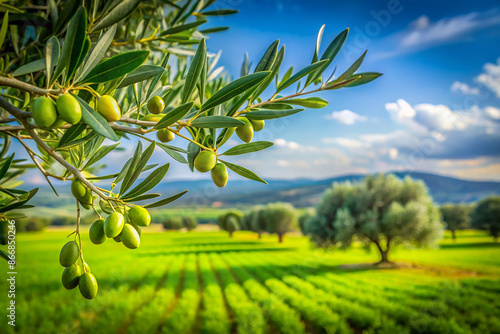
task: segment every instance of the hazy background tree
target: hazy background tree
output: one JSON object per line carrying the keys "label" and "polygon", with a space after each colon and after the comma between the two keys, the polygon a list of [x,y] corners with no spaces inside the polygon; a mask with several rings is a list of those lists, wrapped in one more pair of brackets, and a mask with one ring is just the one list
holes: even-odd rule
{"label": "hazy background tree", "polygon": [[182,221],[185,228],[189,231],[194,230],[198,225],[198,221],[196,217],[197,216],[189,215],[191,216],[186,216],[182,217]]}
{"label": "hazy background tree", "polygon": [[261,214],[265,227],[266,232],[273,234],[277,234],[279,239],[279,243],[283,242],[283,238],[285,234],[296,229],[297,227],[297,217],[295,212],[295,208],[291,204],[287,203],[273,203],[269,204],[261,210]]}
{"label": "hazy background tree", "polygon": [[232,210],[219,217],[219,225],[221,229],[226,231],[228,232],[230,237],[232,237],[234,232],[241,229],[241,222],[243,215],[240,211],[234,210]]}
{"label": "hazy background tree", "polygon": [[500,233],[500,196],[493,196],[488,198],[484,199],[478,203],[475,209],[472,214],[472,225],[474,228],[487,230],[494,239],[495,243],[497,241]]}
{"label": "hazy background tree", "polygon": [[376,246],[381,256],[380,264],[389,262],[389,252],[394,245],[401,244],[411,244],[419,246],[433,246],[442,238],[443,228],[438,207],[434,204],[424,183],[407,177],[403,181],[392,175],[379,174],[375,176],[368,176],[361,182],[352,184],[348,182],[340,184],[336,183],[324,193],[321,201],[316,210],[317,215],[307,220],[306,231],[317,245],[323,247],[340,245],[346,247],[350,245],[355,237],[363,242],[372,243]]}
{"label": "hazy background tree", "polygon": [[298,219],[298,225],[300,230],[303,235],[306,235],[305,227],[306,223],[307,220],[313,217],[316,213],[314,208],[308,208],[301,213]]}
{"label": "hazy background tree", "polygon": [[440,207],[443,221],[446,223],[446,228],[451,231],[452,239],[456,241],[456,230],[471,228],[471,206],[464,204],[446,204]]}
{"label": "hazy background tree", "polygon": [[163,223],[162,223],[165,230],[179,230],[183,228],[184,226],[183,220],[182,217],[176,216],[172,216],[170,217],[164,218]]}
{"label": "hazy background tree", "polygon": [[253,208],[245,213],[242,220],[244,226],[246,226],[246,229],[257,233],[259,239],[262,238],[262,233],[266,231],[265,223],[262,217],[264,206],[254,206]]}

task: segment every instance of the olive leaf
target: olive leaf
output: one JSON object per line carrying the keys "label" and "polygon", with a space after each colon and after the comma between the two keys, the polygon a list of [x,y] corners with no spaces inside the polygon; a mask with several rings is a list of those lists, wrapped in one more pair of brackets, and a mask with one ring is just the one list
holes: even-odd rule
{"label": "olive leaf", "polygon": [[275,119],[292,115],[299,112],[305,110],[303,109],[284,109],[280,110],[260,110],[248,112],[245,115],[248,119],[253,120],[264,120]]}
{"label": "olive leaf", "polygon": [[155,65],[142,65],[136,69],[132,72],[126,75],[122,82],[118,86],[117,88],[121,88],[126,87],[135,83],[143,81],[151,78],[157,75],[161,75],[165,70],[163,67]]}
{"label": "olive leaf", "polygon": [[205,117],[200,117],[192,121],[190,125],[194,127],[205,128],[228,128],[241,126],[245,124],[245,123],[241,121],[231,117],[225,116],[203,116]]}
{"label": "olive leaf", "polygon": [[[283,100],[288,104],[297,105],[302,106],[308,108],[313,108],[313,109],[326,107],[328,105],[328,101],[318,97],[312,97],[308,98],[299,98]],[[266,107],[270,107],[267,104]]]}
{"label": "olive leaf", "polygon": [[202,72],[202,69],[205,63],[207,52],[206,43],[204,38],[199,42],[198,48],[192,61],[189,68],[185,81],[184,86],[181,97],[181,103],[185,104],[189,100],[195,89],[198,81]]}
{"label": "olive leaf", "polygon": [[276,92],[279,92],[290,86],[305,76],[314,71],[318,68],[322,66],[327,62],[330,60],[325,59],[309,65],[302,69],[285,81],[282,82],[278,87]]}
{"label": "olive leaf", "polygon": [[195,102],[188,102],[172,110],[163,116],[163,118],[159,121],[158,122],[154,128],[158,130],[166,128],[183,118],[189,111],[193,106]]}
{"label": "olive leaf", "polygon": [[9,23],[9,13],[10,12],[6,11],[0,28],[0,49],[3,45],[3,43],[5,39]]}
{"label": "olive leaf", "polygon": [[175,160],[181,163],[186,164],[188,163],[186,159],[176,150],[172,149],[172,146],[166,145],[161,143],[157,143],[157,145],[161,148],[170,156]]}
{"label": "olive leaf", "polygon": [[241,166],[236,165],[219,159],[219,161],[223,163],[228,168],[237,174],[246,178],[259,182],[266,184],[268,183],[253,172]]}
{"label": "olive leaf", "polygon": [[147,176],[144,180],[131,190],[122,197],[124,200],[139,196],[152,189],[160,182],[161,182],[169,170],[170,164],[168,163],[160,167],[159,167]]}
{"label": "olive leaf", "polygon": [[14,265],[17,265],[16,261],[14,259],[10,254],[3,250],[0,250],[0,257],[6,260],[7,261],[13,261]]}
{"label": "olive leaf", "polygon": [[103,146],[94,154],[93,154],[84,166],[83,169],[85,169],[91,166],[103,158],[108,154],[113,151],[116,147],[120,145],[120,143],[119,142],[112,145]]}
{"label": "olive leaf", "polygon": [[137,180],[138,176],[142,173],[144,168],[149,160],[154,151],[155,145],[154,140],[146,149],[141,155],[142,146],[139,141],[139,143],[135,153],[126,175],[121,185],[119,194],[120,196],[131,187],[133,183]]}
{"label": "olive leaf", "polygon": [[205,16],[221,16],[234,14],[239,12],[238,10],[232,9],[218,9],[220,10],[216,10],[201,12],[200,14],[204,15]]}
{"label": "olive leaf", "polygon": [[73,95],[79,102],[82,107],[82,118],[83,122],[90,126],[91,128],[99,134],[109,139],[115,141],[120,140],[109,124],[105,118],[94,110],[81,98],[79,96]]}
{"label": "olive leaf", "polygon": [[85,83],[100,83],[107,82],[125,75],[131,72],[140,66],[145,61],[149,54],[149,51],[131,51],[116,55],[100,63],[92,70],[88,74],[82,81]]}
{"label": "olive leaf", "polygon": [[280,40],[276,40],[270,45],[257,65],[255,70],[254,73],[270,70],[276,58],[277,53]]}
{"label": "olive leaf", "polygon": [[220,155],[223,155],[229,156],[240,155],[255,152],[263,150],[274,145],[272,142],[264,141],[257,141],[255,142],[247,143],[238,145],[233,147],[229,149],[225,152]]}
{"label": "olive leaf", "polygon": [[357,78],[356,80],[346,85],[345,87],[353,87],[366,84],[376,79],[382,75],[381,73],[373,72],[362,72],[364,73],[360,73],[356,74],[349,78],[350,79]]}
{"label": "olive leaf", "polygon": [[345,81],[350,78],[352,78],[354,73],[360,66],[361,65],[368,50],[365,50],[365,51],[349,68],[341,75],[335,80],[334,79],[333,83],[337,83]]}
{"label": "olive leaf", "polygon": [[141,1],[139,0],[122,0],[105,16],[99,21],[97,23],[92,29],[92,31],[98,31],[108,27],[120,21],[125,18],[133,12],[139,5]]}
{"label": "olive leaf", "polygon": [[15,154],[14,152],[10,157],[5,160],[7,161],[5,161],[0,169],[0,180],[7,174],[8,170],[10,167],[14,158]]}
{"label": "olive leaf", "polygon": [[172,202],[176,200],[181,197],[189,191],[187,190],[177,194],[161,200],[157,202],[152,203],[145,206],[145,208],[153,208],[162,206]]}
{"label": "olive leaf", "polygon": [[40,58],[42,59],[39,59],[24,65],[15,70],[12,74],[14,76],[18,76],[27,74],[40,71],[46,69],[46,59],[44,58]]}
{"label": "olive leaf", "polygon": [[64,145],[74,140],[79,136],[80,136],[83,131],[87,128],[87,125],[83,123],[80,123],[73,125],[68,129],[65,132],[61,138],[59,142],[58,147],[64,147]]}
{"label": "olive leaf", "polygon": [[251,74],[240,78],[228,84],[211,96],[202,106],[201,111],[210,109],[227,101],[235,97],[257,85],[263,81],[270,72],[265,70],[264,72],[260,72]]}
{"label": "olive leaf", "polygon": [[49,82],[50,84],[53,67],[58,63],[60,50],[60,45],[58,39],[54,36],[52,36],[47,42],[45,50],[45,60],[46,66],[47,76],[46,80],[48,86]]}
{"label": "olive leaf", "polygon": [[182,32],[199,26],[207,22],[207,20],[200,20],[198,21],[197,21],[172,27],[160,33],[160,36],[163,36],[170,35]]}

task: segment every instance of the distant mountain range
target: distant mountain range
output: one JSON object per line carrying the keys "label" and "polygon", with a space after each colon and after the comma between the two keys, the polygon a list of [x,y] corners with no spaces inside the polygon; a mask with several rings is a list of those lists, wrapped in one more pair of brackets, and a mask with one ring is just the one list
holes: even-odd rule
{"label": "distant mountain range", "polygon": [[[341,176],[322,180],[309,180],[305,179],[293,180],[268,180],[269,185],[243,180],[230,181],[225,188],[219,189],[209,180],[163,182],[155,188],[154,192],[160,193],[165,197],[189,189],[188,193],[171,205],[222,206],[250,205],[281,201],[289,202],[298,207],[305,207],[317,204],[324,190],[331,186],[333,182],[358,181],[366,176],[361,174]],[[413,178],[423,180],[429,189],[431,194],[436,202],[441,203],[451,202],[455,203],[476,201],[488,196],[500,194],[500,182],[486,181],[473,181],[420,172],[393,172],[397,176],[402,178],[408,175]],[[56,197],[48,186],[42,186],[32,202],[38,206],[57,207],[75,203],[68,186],[55,186],[60,195]]]}

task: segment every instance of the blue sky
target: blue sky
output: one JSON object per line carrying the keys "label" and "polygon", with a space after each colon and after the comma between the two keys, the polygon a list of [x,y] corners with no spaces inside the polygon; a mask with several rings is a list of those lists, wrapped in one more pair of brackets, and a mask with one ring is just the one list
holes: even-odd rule
{"label": "blue sky", "polygon": [[[210,9],[231,8],[241,10],[235,15],[211,18],[207,26],[231,26],[229,31],[210,35],[207,44],[210,52],[223,51],[218,65],[234,78],[238,77],[245,51],[255,65],[269,45],[278,38],[287,47],[282,73],[291,65],[297,70],[310,64],[318,31],[322,25],[326,25],[321,52],[338,33],[349,27],[350,33],[343,50],[334,61],[340,74],[368,48],[368,53],[360,71],[376,71],[384,74],[381,78],[365,86],[322,92],[317,95],[331,102],[327,108],[308,110],[287,118],[267,122],[264,130],[255,134],[254,140],[271,140],[276,144],[266,151],[240,157],[232,157],[230,161],[247,167],[266,179],[326,178],[345,174],[400,170],[423,171],[476,180],[500,180],[500,4],[496,1],[351,1],[317,1],[223,0],[215,3]],[[104,161],[110,166],[103,173],[115,171],[132,153],[136,143],[124,142],[125,151],[113,153]],[[210,178],[208,174],[191,173],[188,167],[174,162],[171,167],[168,180],[202,178]],[[152,156],[156,163],[173,162],[160,150]],[[45,182],[38,171],[33,171],[29,176],[33,182]],[[177,137],[172,144],[185,148],[186,142]],[[234,145],[241,143],[235,135],[227,144]],[[262,97],[266,99],[274,92],[270,91]],[[231,178],[239,178],[231,173]]]}
{"label": "blue sky", "polygon": [[283,178],[321,178],[355,172],[370,172],[405,169],[425,171],[473,179],[500,179],[500,7],[497,1],[358,1],[346,2],[324,1],[223,1],[214,7],[239,9],[239,14],[211,19],[210,26],[229,25],[230,31],[212,35],[208,42],[209,51],[223,50],[220,62],[227,72],[237,78],[244,53],[248,52],[255,64],[270,43],[279,38],[287,47],[283,69],[293,66],[298,69],[310,64],[317,32],[322,24],[326,24],[321,51],[342,30],[349,26],[350,33],[343,52],[338,55],[335,63],[341,73],[366,49],[370,49],[360,71],[376,71],[385,74],[380,79],[365,86],[320,93],[321,97],[330,101],[329,107],[318,110],[307,110],[276,125],[274,131],[260,135],[263,139],[274,140],[277,145],[268,151],[254,156],[241,158],[239,162],[266,177]]}

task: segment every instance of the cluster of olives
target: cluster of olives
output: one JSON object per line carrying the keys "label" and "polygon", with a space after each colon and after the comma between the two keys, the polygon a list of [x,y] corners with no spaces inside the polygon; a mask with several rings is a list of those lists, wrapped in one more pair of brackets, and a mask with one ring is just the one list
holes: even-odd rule
{"label": "cluster of olives", "polygon": [[55,102],[51,99],[47,97],[40,97],[34,100],[32,110],[32,114],[36,124],[43,129],[51,129],[60,127],[67,123],[74,124],[78,123],[82,117],[81,107],[76,98],[69,94],[64,94],[59,96]]}
{"label": "cluster of olives", "polygon": [[91,207],[93,203],[93,196],[91,190],[86,187],[83,183],[82,181],[77,178],[74,178],[71,184],[71,191],[73,195],[85,209],[89,210]]}
{"label": "cluster of olives", "polygon": [[248,118],[241,116],[242,117],[237,117],[237,119],[245,123],[245,124],[235,128],[236,133],[239,138],[246,143],[248,143],[252,140],[254,133],[260,131],[264,128],[265,124],[265,120],[249,120]]}
{"label": "cluster of olives", "polygon": [[[165,109],[165,104],[162,98],[158,96],[154,96],[148,101],[147,106],[148,110],[151,114],[146,115],[142,120],[149,121],[159,121],[164,115],[159,114]],[[170,131],[171,130],[164,128],[166,129],[161,129],[157,131],[157,137],[160,142],[165,143],[172,141],[175,138],[175,134]]]}
{"label": "cluster of olives", "polygon": [[121,242],[126,247],[130,249],[137,249],[140,245],[141,231],[141,227],[147,227],[151,221],[151,216],[147,209],[139,206],[134,206],[124,215],[123,213],[116,211],[110,214],[105,220],[101,218],[96,220],[91,226],[89,232],[89,237],[92,243],[97,244],[95,245],[102,244],[108,238],[112,238],[117,242]]}
{"label": "cluster of olives", "polygon": [[[82,112],[80,104],[75,97],[70,94],[62,94],[57,99],[55,103],[52,99],[43,96],[34,100],[32,111],[32,114],[36,124],[43,129],[52,129],[61,127],[67,123],[74,124],[78,123],[82,118]],[[109,121],[118,121],[121,117],[121,111],[116,100],[112,96],[104,95],[99,98],[97,105],[97,111]]]}
{"label": "cluster of olives", "polygon": [[90,268],[86,263],[82,261],[83,270],[77,262],[80,255],[80,249],[78,245],[75,241],[69,241],[62,248],[59,257],[59,261],[62,266],[65,267],[62,274],[62,285],[69,290],[79,287],[80,292],[85,299],[92,299],[97,295],[98,289],[97,280],[91,272]]}

